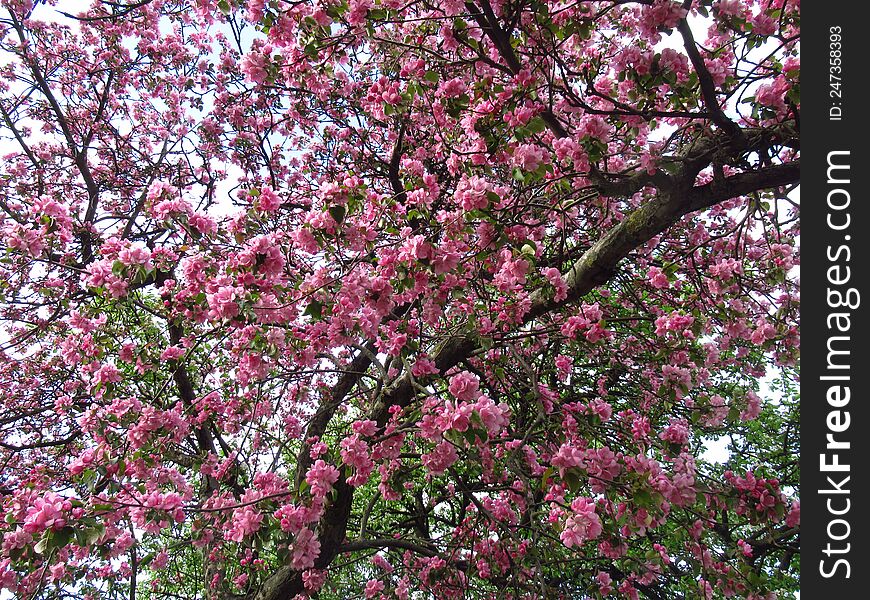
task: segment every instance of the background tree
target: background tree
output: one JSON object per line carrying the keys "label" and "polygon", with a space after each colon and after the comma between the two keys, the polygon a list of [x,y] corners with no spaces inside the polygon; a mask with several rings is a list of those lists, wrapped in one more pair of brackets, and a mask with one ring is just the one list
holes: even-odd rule
{"label": "background tree", "polygon": [[[3,347],[0,443],[2,506],[0,586],[23,598],[598,598],[767,598],[797,589],[799,522],[797,451],[797,205],[787,195],[799,181],[799,6],[785,0],[652,1],[412,0],[97,1],[84,12],[23,0],[3,0],[0,111],[5,159],[0,176]],[[733,451],[725,464],[704,459],[708,441],[725,438]]]}

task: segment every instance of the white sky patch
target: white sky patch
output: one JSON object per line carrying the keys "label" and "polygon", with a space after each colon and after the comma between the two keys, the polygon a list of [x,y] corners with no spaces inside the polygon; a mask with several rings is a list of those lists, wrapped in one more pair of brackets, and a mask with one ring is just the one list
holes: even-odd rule
{"label": "white sky patch", "polygon": [[705,441],[705,450],[700,456],[701,459],[712,464],[725,464],[730,458],[730,453],[728,450],[728,445],[730,442],[728,436],[721,436],[721,437]]}

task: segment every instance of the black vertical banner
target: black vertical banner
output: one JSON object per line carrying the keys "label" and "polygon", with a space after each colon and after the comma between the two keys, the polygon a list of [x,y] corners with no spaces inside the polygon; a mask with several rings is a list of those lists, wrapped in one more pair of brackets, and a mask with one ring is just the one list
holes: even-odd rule
{"label": "black vertical banner", "polygon": [[801,224],[802,339],[801,380],[801,598],[867,598],[868,564],[866,560],[868,492],[870,481],[870,416],[866,407],[870,376],[867,347],[868,265],[870,261],[870,227],[865,190],[868,178],[865,128],[867,31],[863,3],[806,2],[802,5],[801,80]]}

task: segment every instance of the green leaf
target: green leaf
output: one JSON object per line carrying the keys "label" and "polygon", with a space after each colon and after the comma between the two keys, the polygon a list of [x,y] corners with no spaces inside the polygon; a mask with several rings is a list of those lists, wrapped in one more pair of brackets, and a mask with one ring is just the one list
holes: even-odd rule
{"label": "green leaf", "polygon": [[330,215],[337,223],[341,224],[343,221],[346,214],[346,208],[340,205],[337,205],[329,207],[328,211]]}
{"label": "green leaf", "polygon": [[580,476],[579,472],[575,468],[571,468],[566,471],[563,479],[565,483],[568,487],[571,492],[575,494],[579,491],[581,483]]}
{"label": "green leaf", "polygon": [[650,492],[646,490],[640,490],[635,493],[634,498],[634,502],[639,506],[645,508],[649,508],[652,503],[652,498]]}
{"label": "green leaf", "polygon": [[545,130],[547,126],[544,120],[539,116],[532,118],[527,125],[528,130],[532,133],[539,133]]}
{"label": "green leaf", "polygon": [[101,524],[98,524],[93,527],[87,528],[84,532],[84,540],[87,545],[92,545],[96,544],[99,539],[105,534],[105,526]]}
{"label": "green leaf", "polygon": [[49,541],[47,536],[39,540],[34,546],[34,552],[38,554],[44,554],[49,546]]}
{"label": "green leaf", "polygon": [[305,310],[303,314],[311,317],[318,320],[322,319],[322,315],[324,304],[317,300],[311,300]]}
{"label": "green leaf", "polygon": [[138,565],[141,569],[147,566],[152,562],[156,555],[156,552],[152,552],[139,559]]}
{"label": "green leaf", "polygon": [[313,60],[315,60],[318,58],[318,46],[313,42],[304,46],[304,54]]}
{"label": "green leaf", "polygon": [[549,480],[555,471],[554,471],[553,467],[548,467],[542,475],[541,479],[540,488],[542,491],[545,490]]}
{"label": "green leaf", "polygon": [[66,526],[59,530],[52,532],[48,543],[48,547],[53,549],[56,548],[61,548],[69,544],[72,540],[75,534],[75,530],[71,526]]}

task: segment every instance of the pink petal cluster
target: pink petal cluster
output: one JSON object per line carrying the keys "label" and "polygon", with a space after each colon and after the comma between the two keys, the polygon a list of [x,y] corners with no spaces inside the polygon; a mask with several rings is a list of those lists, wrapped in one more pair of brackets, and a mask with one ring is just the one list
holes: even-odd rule
{"label": "pink petal cluster", "polygon": [[567,519],[560,538],[566,547],[579,547],[588,540],[597,538],[601,533],[603,529],[599,518],[595,511],[595,501],[587,497],[579,497],[571,502],[571,512]]}

